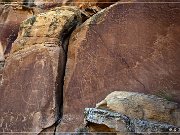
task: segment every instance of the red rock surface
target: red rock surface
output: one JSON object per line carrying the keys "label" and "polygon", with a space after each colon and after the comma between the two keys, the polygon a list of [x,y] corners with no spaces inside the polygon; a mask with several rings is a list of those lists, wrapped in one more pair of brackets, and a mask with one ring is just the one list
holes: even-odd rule
{"label": "red rock surface", "polygon": [[12,44],[17,37],[19,29],[20,23],[26,19],[32,16],[33,14],[33,10],[31,9],[21,7],[23,6],[17,5],[1,5],[0,8],[0,46],[2,46],[2,52],[0,52],[0,55],[3,55],[4,51],[9,52]]}
{"label": "red rock surface", "polygon": [[18,37],[14,43],[10,54],[6,61],[3,74],[2,80],[2,84],[0,84],[0,123],[0,132],[29,132],[29,133],[33,132],[40,133],[40,132],[50,128],[54,132],[52,129],[55,128],[55,124],[59,120],[61,116],[62,94],[62,88],[65,66],[65,53],[63,43],[65,40],[64,34],[68,34],[81,20],[80,14],[78,9],[73,7],[63,7],[61,8],[57,8],[41,14],[32,17],[26,20],[21,24],[20,31]]}
{"label": "red rock surface", "polygon": [[[81,8],[85,8],[93,6],[97,6],[101,8],[104,8],[109,6],[117,2],[118,1],[120,0],[64,0],[63,3],[67,5],[73,5],[77,6]],[[124,0],[127,1],[129,0]]]}
{"label": "red rock surface", "polygon": [[78,29],[72,35],[69,46],[64,89],[64,112],[63,119],[59,127],[58,131],[75,131],[83,122],[83,113],[85,107],[93,107],[110,93],[116,90],[140,92],[158,95],[179,103],[180,103],[179,94],[180,96],[180,73],[179,69],[180,65],[180,49],[179,45],[180,39],[180,4],[170,4],[166,3],[154,4],[135,3],[137,4],[116,4],[97,14],[88,20]]}
{"label": "red rock surface", "polygon": [[[58,56],[60,51],[61,57],[63,57],[63,51],[58,48],[60,47],[55,47],[52,55],[48,49],[48,48],[37,47],[33,46],[32,48],[21,51],[8,58],[6,65],[4,69],[3,78],[3,84],[1,88],[1,94],[0,105],[1,107],[0,112],[1,112],[0,116],[3,121],[0,130],[2,132],[8,132],[12,131],[15,132],[41,132],[42,129],[53,125],[57,119],[58,115],[57,114],[57,107],[55,103],[55,99],[56,83],[55,77],[57,76],[57,69],[55,65],[57,66],[57,62],[55,63],[52,62],[52,57],[54,57],[54,61],[58,61]],[[52,68],[56,68],[55,72]]]}

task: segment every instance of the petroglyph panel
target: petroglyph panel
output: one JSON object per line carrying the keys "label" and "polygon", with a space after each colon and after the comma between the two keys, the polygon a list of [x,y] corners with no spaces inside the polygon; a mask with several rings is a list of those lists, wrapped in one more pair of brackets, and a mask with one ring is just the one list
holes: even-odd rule
{"label": "petroglyph panel", "polygon": [[179,45],[180,39],[179,35],[180,21],[180,4],[170,4],[166,3],[160,4],[154,3],[144,3],[122,4],[118,3],[100,12],[85,22],[80,28],[73,32],[70,40],[66,70],[64,90],[64,117],[69,116],[71,120],[71,124],[64,122],[63,120],[58,131],[75,131],[83,122],[83,113],[85,107],[93,107],[110,93],[117,90],[139,92],[161,96],[173,101],[180,102],[179,98],[180,92],[179,90],[180,86],[180,74],[179,70],[180,64],[180,49]]}

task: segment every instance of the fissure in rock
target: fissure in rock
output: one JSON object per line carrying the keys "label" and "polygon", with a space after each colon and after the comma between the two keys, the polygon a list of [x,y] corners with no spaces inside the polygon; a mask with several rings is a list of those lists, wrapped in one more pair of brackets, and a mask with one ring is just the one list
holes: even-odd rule
{"label": "fissure in rock", "polygon": [[[56,134],[56,128],[60,123],[63,116],[63,91],[64,81],[66,66],[67,58],[67,54],[68,50],[69,40],[73,31],[76,29],[77,25],[81,23],[81,21],[80,23],[76,17],[75,17],[71,24],[67,26],[65,26],[63,31],[62,34],[61,36],[60,34],[60,41],[62,41],[58,44],[61,46],[62,46],[65,54],[65,56],[63,59],[60,55],[59,57],[58,74],[57,79],[55,80],[57,80],[56,84],[57,84],[55,96],[57,109],[58,111],[56,112],[58,112],[57,116],[57,120],[54,124],[53,126],[47,128],[51,128],[54,127],[54,135]],[[64,63],[61,62],[64,61]],[[61,64],[63,64],[63,66],[62,66]],[[46,130],[42,131],[45,132],[45,131]],[[63,69],[61,68],[63,67]]]}

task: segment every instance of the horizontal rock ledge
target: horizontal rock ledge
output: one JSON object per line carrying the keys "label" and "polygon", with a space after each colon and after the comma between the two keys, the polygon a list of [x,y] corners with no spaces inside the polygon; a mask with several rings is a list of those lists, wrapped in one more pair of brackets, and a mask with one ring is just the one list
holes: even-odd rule
{"label": "horizontal rock ledge", "polygon": [[85,120],[90,127],[92,122],[93,123],[101,125],[105,125],[109,128],[113,130],[110,131],[119,132],[127,132],[140,133],[144,132],[148,133],[170,132],[174,132],[171,130],[176,129],[180,128],[173,125],[170,125],[165,123],[161,123],[154,121],[150,121],[139,119],[133,119],[123,114],[100,109],[92,108],[85,108],[85,113],[84,111],[85,116]]}

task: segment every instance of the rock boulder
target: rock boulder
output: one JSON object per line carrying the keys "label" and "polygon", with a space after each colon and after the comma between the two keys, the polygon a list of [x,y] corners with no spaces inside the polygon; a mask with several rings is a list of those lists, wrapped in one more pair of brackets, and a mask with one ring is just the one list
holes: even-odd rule
{"label": "rock boulder", "polygon": [[151,95],[147,95],[139,93],[133,92],[119,91],[115,91],[108,95],[106,98],[96,105],[96,107],[101,109],[108,110],[115,112],[121,113],[126,115],[132,118],[143,119],[165,123],[171,124],[173,125],[180,126],[180,122],[179,124],[180,118],[180,110],[178,104],[174,102],[171,102],[166,99],[157,97],[158,96]]}
{"label": "rock boulder", "polygon": [[88,129],[91,132],[95,132],[105,134],[123,135],[127,135],[129,134],[133,135],[140,134],[152,134],[157,135],[158,133],[161,134],[165,134],[169,135],[171,134],[175,134],[179,127],[164,123],[159,123],[156,121],[150,121],[139,119],[130,118],[124,114],[112,112],[110,111],[92,108],[86,108],[85,111],[85,119],[87,123]]}

